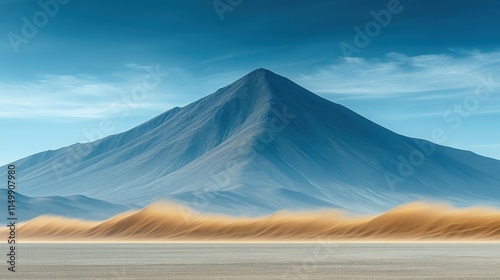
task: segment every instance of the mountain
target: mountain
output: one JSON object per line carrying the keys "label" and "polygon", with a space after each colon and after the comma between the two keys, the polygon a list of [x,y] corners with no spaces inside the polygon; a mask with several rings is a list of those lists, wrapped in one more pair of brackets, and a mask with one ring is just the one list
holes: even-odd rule
{"label": "mountain", "polygon": [[[139,208],[132,205],[126,206],[114,204],[86,197],[82,195],[76,195],[65,197],[58,196],[36,197],[30,197],[17,193],[16,196],[16,216],[19,221],[27,221],[41,215],[62,216],[73,218],[91,220],[102,220],[129,210]],[[2,220],[7,221],[7,211],[1,211],[0,216]],[[7,192],[3,188],[2,193]],[[5,200],[4,195],[1,200]],[[7,206],[7,203],[2,204]]]}
{"label": "mountain", "polygon": [[90,143],[77,144],[57,150],[44,152],[16,161],[20,176],[18,183],[24,193],[31,196],[57,195],[61,196],[82,195],[117,204],[134,204],[145,206],[159,199],[166,199],[180,202],[203,212],[258,215],[285,209],[305,209],[331,207],[341,208],[363,213],[384,211],[401,204],[417,200],[444,201],[461,206],[482,204],[500,205],[500,161],[480,156],[473,153],[437,145],[427,141],[405,137],[388,130],[342,106],[322,98],[283,77],[264,69],[258,69],[210,95],[182,108],[174,108],[131,130]]}

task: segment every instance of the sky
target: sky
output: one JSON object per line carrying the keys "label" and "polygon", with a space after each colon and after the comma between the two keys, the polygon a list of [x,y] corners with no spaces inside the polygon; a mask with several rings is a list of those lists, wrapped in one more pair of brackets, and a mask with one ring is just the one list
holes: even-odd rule
{"label": "sky", "polygon": [[37,152],[89,141],[127,130],[175,106],[184,106],[233,82],[254,69],[265,68],[287,77],[324,98],[343,105],[368,118],[400,134],[431,140],[433,131],[440,129],[448,135],[443,145],[472,151],[485,156],[500,159],[500,3],[492,0],[475,1],[387,0],[319,0],[297,1],[273,0],[141,0],[0,0],[0,126],[3,133],[0,139],[0,166]]}

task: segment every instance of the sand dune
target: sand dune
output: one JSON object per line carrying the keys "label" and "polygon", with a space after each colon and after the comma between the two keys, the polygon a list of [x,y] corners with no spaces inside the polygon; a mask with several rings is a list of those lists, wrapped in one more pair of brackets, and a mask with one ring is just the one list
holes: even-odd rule
{"label": "sand dune", "polygon": [[[91,222],[43,216],[20,225],[18,232],[19,240],[34,241],[201,241],[295,241],[332,240],[442,240],[500,240],[500,209],[474,208],[458,209],[445,205],[416,202],[393,209],[380,215],[360,217],[353,217],[336,210],[330,210],[303,213],[281,212],[268,216],[256,218],[203,215],[173,204],[163,203],[156,203],[140,211],[124,213],[102,222]],[[7,231],[2,229],[1,235],[6,237]]]}

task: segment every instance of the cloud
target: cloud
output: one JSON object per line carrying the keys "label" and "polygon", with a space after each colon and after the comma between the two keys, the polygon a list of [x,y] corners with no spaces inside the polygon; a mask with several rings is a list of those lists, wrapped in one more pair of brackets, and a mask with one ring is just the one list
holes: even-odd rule
{"label": "cloud", "polygon": [[372,58],[346,57],[340,58],[334,64],[315,70],[312,74],[299,76],[297,80],[312,91],[320,93],[337,95],[344,98],[397,98],[440,99],[459,94],[464,95],[473,93],[477,85],[481,83],[480,79],[486,80],[493,75],[493,86],[500,89],[499,77],[494,77],[494,75],[500,72],[500,51],[494,52],[464,51],[451,51],[451,54],[434,54],[411,56],[395,53],[390,53],[380,58]]}
{"label": "cloud", "polygon": [[[23,82],[0,82],[0,105],[2,109],[0,113],[0,118],[58,118],[89,119],[111,117],[123,114],[123,107],[128,106],[134,109],[155,109],[161,104],[155,95],[158,89],[145,90],[148,97],[135,100],[131,98],[134,88],[141,87],[144,79],[151,79],[150,67],[132,64],[128,64],[125,71],[120,74],[115,73],[117,77],[111,81],[106,81],[90,75],[58,75],[52,74],[40,75],[35,81]],[[165,76],[165,73],[160,73],[159,76]]]}

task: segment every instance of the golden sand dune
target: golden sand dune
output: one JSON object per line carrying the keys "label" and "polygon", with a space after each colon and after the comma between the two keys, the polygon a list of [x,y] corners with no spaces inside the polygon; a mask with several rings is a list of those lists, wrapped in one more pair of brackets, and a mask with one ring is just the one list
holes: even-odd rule
{"label": "golden sand dune", "polygon": [[[213,241],[274,241],[357,240],[363,241],[376,240],[496,240],[500,240],[500,209],[476,208],[456,209],[446,205],[427,204],[422,202],[418,202],[398,207],[380,215],[359,217],[349,217],[340,211],[330,210],[303,213],[281,212],[268,216],[256,218],[220,216],[199,214],[176,205],[164,203],[158,203],[136,212],[128,212],[114,217],[102,222],[91,222],[43,216],[20,225],[18,235],[20,240],[39,241]],[[2,230],[1,235],[7,235],[6,230]]]}

